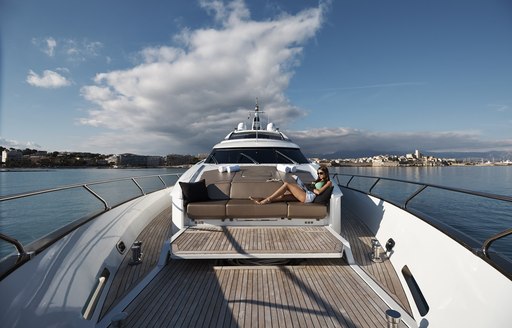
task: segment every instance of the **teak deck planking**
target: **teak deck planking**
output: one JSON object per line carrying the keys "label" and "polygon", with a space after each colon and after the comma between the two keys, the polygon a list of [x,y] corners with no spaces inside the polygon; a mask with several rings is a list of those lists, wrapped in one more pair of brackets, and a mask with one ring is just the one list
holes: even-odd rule
{"label": "teak deck planking", "polygon": [[[226,266],[215,260],[172,260],[125,310],[130,315],[122,325],[128,327],[149,326],[219,326],[290,327],[301,326],[382,327],[386,325],[384,313],[388,307],[346,263],[343,259],[308,259],[302,265],[286,266]],[[201,252],[207,250],[231,252],[252,252],[256,249],[271,252],[282,252],[292,246],[293,252],[324,252],[329,249],[339,252],[341,245],[335,242],[331,234],[320,227],[301,227],[300,238],[283,227],[262,227],[250,229],[239,227],[213,227],[208,229],[196,228],[189,231],[195,237],[182,239],[183,243],[176,243],[176,249]],[[129,266],[131,254],[127,253],[122,265],[116,274],[102,310],[102,316],[132,289],[156,264],[164,241],[169,239],[170,224],[170,210],[162,213],[136,238],[143,241],[144,265]],[[343,209],[342,235],[349,240],[356,262],[399,303],[410,313],[409,306],[403,290],[389,261],[375,263],[369,260],[372,234],[353,214]],[[328,234],[318,239],[324,232]]]}
{"label": "teak deck planking", "polygon": [[249,255],[266,254],[284,254],[288,253],[299,254],[324,253],[341,254],[342,248],[341,242],[336,238],[324,227],[227,227],[199,226],[188,229],[172,243],[172,255],[181,256],[196,254],[204,255],[211,254],[225,254],[226,259],[233,254],[245,254]]}
{"label": "teak deck planking", "polygon": [[206,327],[346,327],[382,327],[386,326],[385,311],[389,308],[342,259],[308,259],[303,265],[289,266],[247,266],[239,267],[218,265],[217,260],[172,260],[157,276],[151,283],[125,310],[129,317],[123,322],[123,327],[176,327],[183,326]]}

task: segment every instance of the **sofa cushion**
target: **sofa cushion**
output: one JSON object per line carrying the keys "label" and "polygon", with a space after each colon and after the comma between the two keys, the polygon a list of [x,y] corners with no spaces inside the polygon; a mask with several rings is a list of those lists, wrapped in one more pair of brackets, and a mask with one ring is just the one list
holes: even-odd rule
{"label": "sofa cushion", "polygon": [[281,181],[270,181],[266,182],[265,180],[261,182],[252,182],[248,183],[242,182],[232,182],[231,187],[230,195],[231,199],[242,199],[246,200],[250,197],[261,198],[265,198],[272,194],[283,184]]}
{"label": "sofa cushion", "polygon": [[232,218],[282,218],[286,217],[287,213],[287,204],[284,202],[278,202],[262,205],[255,204],[252,200],[244,199],[232,199],[227,202],[226,209],[226,213],[227,217]]}
{"label": "sofa cushion", "polygon": [[202,179],[201,181],[188,183],[184,182],[179,182],[183,195],[183,199],[187,202],[193,202],[206,201],[210,200],[204,179]]}
{"label": "sofa cushion", "polygon": [[219,200],[217,201],[197,202],[189,203],[187,206],[187,213],[190,218],[194,219],[217,218],[226,218],[226,206],[227,200]]}
{"label": "sofa cushion", "polygon": [[323,218],[327,216],[327,206],[323,204],[315,203],[290,202],[288,203],[288,210],[287,217],[292,218],[315,218],[319,219]]}

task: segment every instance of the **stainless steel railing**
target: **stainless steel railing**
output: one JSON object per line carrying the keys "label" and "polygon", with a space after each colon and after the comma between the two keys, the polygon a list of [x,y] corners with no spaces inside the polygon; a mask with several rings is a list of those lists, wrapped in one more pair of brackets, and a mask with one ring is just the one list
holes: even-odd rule
{"label": "stainless steel railing", "polygon": [[[377,177],[364,175],[335,173],[330,176],[335,179],[339,186],[368,194],[383,200],[411,213],[430,224],[471,250],[476,254],[492,264],[496,264],[494,259],[491,259],[491,255],[489,249],[493,243],[508,236],[512,235],[512,228],[508,228],[485,238],[483,243],[477,242],[479,248],[475,249],[469,245],[475,244],[475,239],[467,243],[466,234],[452,227],[448,227],[437,220],[422,212],[411,208],[411,202],[418,198],[428,190],[436,189],[453,193],[469,195],[484,199],[502,202],[512,205],[512,197],[508,196],[468,190],[464,189],[410,181],[392,178]],[[376,193],[374,191],[383,181],[390,181],[403,184],[414,185],[418,188],[407,195],[403,201],[397,201]],[[372,180],[366,186],[370,186],[365,190],[353,186],[356,179],[367,179]],[[503,272],[503,262],[508,262],[504,273],[508,276],[512,276],[512,264],[509,259],[501,262],[499,270]],[[339,178],[344,178],[347,182],[341,182]]]}
{"label": "stainless steel railing", "polygon": [[[59,228],[43,238],[34,241],[30,241],[28,247],[14,237],[4,233],[0,233],[0,239],[15,247],[17,254],[14,254],[15,259],[3,258],[0,253],[0,280],[15,268],[31,258],[33,255],[38,253],[62,237],[68,234],[75,229],[103,213],[108,211],[115,207],[134,199],[145,195],[174,185],[181,175],[178,173],[169,173],[171,174],[151,175],[136,177],[112,179],[83,184],[75,184],[60,187],[4,196],[0,196],[0,206],[16,200],[27,199],[31,197],[71,190],[84,190],[100,203],[103,209],[94,213],[90,213]],[[114,204],[109,202],[104,194],[93,189],[94,186],[105,186],[114,185],[123,182],[128,182],[133,184],[140,193],[137,195],[128,194]],[[146,187],[142,182],[150,180]],[[54,209],[59,212],[59,207]]]}

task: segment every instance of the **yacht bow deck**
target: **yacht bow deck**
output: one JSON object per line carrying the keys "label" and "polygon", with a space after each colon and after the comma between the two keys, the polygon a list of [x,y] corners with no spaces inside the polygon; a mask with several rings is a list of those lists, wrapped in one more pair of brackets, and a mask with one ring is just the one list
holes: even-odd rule
{"label": "yacht bow deck", "polygon": [[343,245],[326,227],[229,227],[207,226],[197,226],[185,230],[172,244],[172,257],[186,259],[222,259],[245,258],[340,258],[342,255]]}
{"label": "yacht bow deck", "polygon": [[[124,310],[129,314],[122,327],[177,327],[181,326],[208,327],[355,327],[386,327],[385,311],[389,308],[365,282],[341,259],[311,259],[302,265],[292,266],[277,266],[245,267],[225,266],[214,260],[172,260],[130,305]],[[400,327],[406,326],[402,322]]]}
{"label": "yacht bow deck", "polygon": [[[137,274],[133,274],[139,266],[128,266],[130,254],[116,275],[103,309],[103,313],[123,311],[129,315],[123,322],[123,327],[223,326],[292,327],[298,326],[369,327],[386,327],[385,311],[390,308],[373,289],[341,258],[308,259],[302,260],[297,265],[233,266],[233,261],[204,259],[206,252],[228,258],[237,253],[257,255],[256,249],[267,254],[282,254],[286,249],[298,259],[305,258],[307,253],[323,254],[329,252],[340,254],[342,245],[326,227],[211,227],[191,228],[173,241],[173,250],[184,257],[187,252],[197,260],[172,259],[146,286],[136,287],[156,263],[153,258],[157,257],[167,239],[170,223],[170,212],[165,212],[158,216],[142,233],[137,239],[144,241],[145,260],[148,264]],[[342,234],[350,241],[356,262],[385,290],[410,313],[410,308],[395,272],[389,262],[375,263],[366,260],[372,234],[351,212],[344,209],[343,214]],[[127,304],[120,307],[113,308],[118,303]]]}

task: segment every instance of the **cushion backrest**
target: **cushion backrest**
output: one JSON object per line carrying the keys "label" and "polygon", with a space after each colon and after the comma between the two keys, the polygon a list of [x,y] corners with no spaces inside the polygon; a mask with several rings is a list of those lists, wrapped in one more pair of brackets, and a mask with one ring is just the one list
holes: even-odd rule
{"label": "cushion backrest", "polygon": [[236,173],[232,180],[230,193],[231,199],[248,199],[249,197],[260,198],[264,198],[270,195],[278,189],[283,184],[282,180],[284,176],[284,173],[277,171],[276,166],[243,166],[240,171]]}
{"label": "cushion backrest", "polygon": [[208,195],[211,200],[226,200],[230,199],[231,182],[236,173],[221,172],[217,170],[212,170],[202,172],[201,179],[205,179]]}
{"label": "cushion backrest", "polygon": [[207,191],[209,196],[211,200],[226,200],[230,199],[230,194],[231,184],[229,183],[212,183],[207,186]]}

